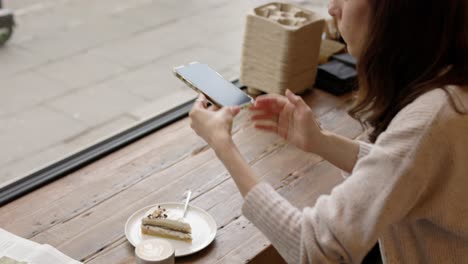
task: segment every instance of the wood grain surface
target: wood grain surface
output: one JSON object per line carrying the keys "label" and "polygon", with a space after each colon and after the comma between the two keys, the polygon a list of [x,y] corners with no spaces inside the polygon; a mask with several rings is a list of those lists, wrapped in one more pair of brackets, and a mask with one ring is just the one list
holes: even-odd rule
{"label": "wood grain surface", "polygon": [[[86,167],[0,208],[0,226],[8,231],[37,242],[50,244],[71,257],[87,263],[134,263],[134,249],[126,239],[124,233],[125,222],[132,213],[145,206],[166,201],[182,201],[184,191],[190,188],[193,192],[191,203],[208,211],[216,220],[218,230],[215,241],[205,249],[193,255],[177,259],[176,263],[255,263],[266,254],[272,255],[271,243],[250,222],[241,215],[242,198],[228,174],[211,149],[190,129],[189,120],[185,118]],[[234,139],[240,150],[261,179],[268,182],[293,204],[301,208],[313,205],[318,196],[325,194],[342,181],[340,171],[318,156],[302,152],[275,135],[255,130],[250,123],[248,111],[243,111],[234,123]],[[324,128],[351,138],[359,136],[363,131],[359,123],[350,118],[346,112],[351,100],[351,95],[336,97],[318,90],[311,90],[302,96],[311,107]]]}

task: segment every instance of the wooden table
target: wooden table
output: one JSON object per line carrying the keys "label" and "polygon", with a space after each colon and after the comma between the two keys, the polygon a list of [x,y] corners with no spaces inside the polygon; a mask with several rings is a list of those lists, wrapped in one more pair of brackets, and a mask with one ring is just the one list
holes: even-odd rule
{"label": "wooden table", "polygon": [[[211,245],[200,252],[190,256],[176,259],[176,263],[259,263],[265,256],[273,251],[269,242],[241,213],[242,198],[226,171],[213,152],[189,127],[189,119],[185,118],[84,168],[0,208],[0,226],[8,231],[37,242],[50,244],[71,257],[87,263],[134,263],[134,249],[124,236],[124,225],[128,217],[140,208],[163,201],[183,201],[183,192],[187,189],[194,191],[191,203],[208,211],[217,222],[218,230],[215,240]],[[261,179],[272,184],[276,190],[298,207],[312,206],[319,195],[328,192],[342,180],[340,172],[327,162],[315,155],[305,153],[287,144],[280,137],[255,130],[249,121],[249,113],[244,110],[236,120],[234,126],[234,139],[243,154]],[[362,127],[346,114],[351,95],[336,97],[315,89],[305,94],[304,98],[321,122],[324,128],[352,138],[362,133]]]}

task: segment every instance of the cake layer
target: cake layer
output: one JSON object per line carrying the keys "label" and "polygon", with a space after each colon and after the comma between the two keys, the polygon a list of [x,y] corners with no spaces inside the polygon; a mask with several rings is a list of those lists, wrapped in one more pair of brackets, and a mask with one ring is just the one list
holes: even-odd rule
{"label": "cake layer", "polygon": [[185,222],[181,219],[158,218],[152,218],[147,217],[143,218],[142,223],[144,225],[148,225],[166,228],[186,233],[190,233],[191,231],[191,226],[187,223]]}
{"label": "cake layer", "polygon": [[143,234],[151,235],[156,236],[171,238],[182,240],[191,240],[192,238],[190,233],[184,233],[179,231],[167,229],[155,226],[141,224],[141,230]]}

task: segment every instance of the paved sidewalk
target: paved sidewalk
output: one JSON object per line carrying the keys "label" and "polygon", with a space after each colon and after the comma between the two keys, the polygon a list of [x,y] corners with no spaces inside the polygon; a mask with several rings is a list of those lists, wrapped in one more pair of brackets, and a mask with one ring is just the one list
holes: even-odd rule
{"label": "paved sidewalk", "polygon": [[[262,1],[198,0],[35,0],[4,0],[5,7],[15,11],[18,25],[11,41],[0,50],[0,186],[16,179],[146,119],[192,98],[196,95],[172,75],[172,67],[195,60],[209,64],[227,78],[238,78],[245,12]],[[324,0],[315,0],[302,3],[309,7],[324,6]]]}

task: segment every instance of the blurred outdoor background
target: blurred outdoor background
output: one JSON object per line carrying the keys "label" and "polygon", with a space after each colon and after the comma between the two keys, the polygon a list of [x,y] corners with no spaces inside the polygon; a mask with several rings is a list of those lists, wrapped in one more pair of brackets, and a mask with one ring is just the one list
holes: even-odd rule
{"label": "blurred outdoor background", "polygon": [[[4,47],[0,47],[0,187],[10,183],[82,149],[190,100],[197,95],[172,75],[172,67],[194,61],[207,63],[229,80],[238,79],[240,63],[245,14],[254,7],[270,1],[233,0],[3,0],[4,7],[14,11],[17,24],[12,38]],[[289,1],[313,9],[326,10],[328,0]]]}

